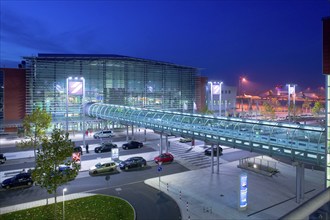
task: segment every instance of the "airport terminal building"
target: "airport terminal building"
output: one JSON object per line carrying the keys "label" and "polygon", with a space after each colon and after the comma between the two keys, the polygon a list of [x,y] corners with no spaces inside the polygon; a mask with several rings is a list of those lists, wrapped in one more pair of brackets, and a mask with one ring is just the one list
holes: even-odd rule
{"label": "airport terminal building", "polygon": [[[57,122],[62,123],[68,114],[71,123],[80,121],[83,103],[94,102],[148,108],[191,113],[193,112],[196,100],[196,79],[199,73],[197,68],[178,65],[171,63],[157,61],[117,55],[65,54],[38,54],[38,56],[31,56],[23,57],[24,66],[22,68],[26,70],[25,107],[25,113],[29,114],[37,107],[44,108],[52,114],[53,122]],[[69,76],[71,80],[84,78],[83,93],[72,96],[67,94],[67,87]]]}

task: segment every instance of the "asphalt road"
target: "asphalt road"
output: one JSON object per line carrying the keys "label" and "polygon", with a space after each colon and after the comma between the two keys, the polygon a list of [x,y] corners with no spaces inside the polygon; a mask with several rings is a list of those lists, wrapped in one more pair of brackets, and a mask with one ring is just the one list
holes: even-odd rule
{"label": "asphalt road", "polygon": [[[147,166],[142,169],[137,169],[120,172],[110,175],[110,180],[106,182],[105,175],[95,176],[89,176],[88,171],[80,172],[76,179],[58,188],[57,194],[61,196],[62,189],[66,187],[68,190],[66,195],[73,193],[86,192],[97,193],[117,196],[125,199],[132,204],[136,211],[137,219],[181,219],[180,211],[175,201],[163,193],[145,184],[143,180],[163,175],[171,174],[188,171],[187,168],[174,161],[172,164],[163,164],[163,169],[160,174],[157,170],[157,166],[153,161],[149,161]],[[29,188],[21,189],[0,190],[0,207],[24,203],[42,199],[52,198],[55,195],[49,195],[45,190],[38,186],[33,186]],[[6,170],[19,169],[23,167],[33,167],[34,163],[34,158],[28,158],[24,159],[20,159],[7,161],[6,164],[1,165],[1,170]],[[120,154],[125,155],[155,151],[159,140],[153,135],[147,138],[149,144],[140,149],[126,150],[120,149]],[[249,152],[239,151],[237,152],[224,152],[222,158],[228,161],[232,161],[246,156]],[[101,157],[106,157],[106,153],[97,154],[93,152],[89,154],[84,153],[82,160],[89,160]],[[88,140],[89,144],[101,142],[99,140]],[[81,140],[75,141],[76,147],[83,143]],[[14,151],[18,150],[12,146],[10,148]],[[116,138],[115,142],[120,140]],[[124,137],[121,137],[122,142]]]}
{"label": "asphalt road", "polygon": [[[58,188],[57,195],[61,196],[62,189],[66,187],[68,189],[67,194],[82,192],[99,193],[109,195],[114,195],[125,199],[131,203],[135,209],[138,219],[180,219],[181,217],[180,211],[176,203],[173,199],[145,184],[143,180],[159,176],[158,175],[157,166],[152,162],[148,162],[148,166],[142,169],[138,168],[127,171],[123,171],[110,175],[110,180],[106,182],[105,175],[95,176],[90,176],[87,171],[80,172],[76,179]],[[33,186],[29,188],[22,188],[6,190],[2,189],[0,192],[0,207],[3,207],[43,199],[51,198],[55,195],[49,195],[45,190],[38,186]],[[175,162],[163,165],[162,175],[166,175],[174,173],[183,172],[187,171],[187,169],[181,165]]]}

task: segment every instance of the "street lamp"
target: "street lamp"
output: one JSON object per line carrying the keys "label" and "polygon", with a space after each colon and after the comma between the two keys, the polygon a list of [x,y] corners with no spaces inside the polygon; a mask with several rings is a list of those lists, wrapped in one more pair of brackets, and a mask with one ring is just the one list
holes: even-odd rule
{"label": "street lamp", "polygon": [[63,220],[65,219],[65,193],[67,190],[67,188],[65,188],[62,190],[63,194]]}
{"label": "street lamp", "polygon": [[239,81],[239,89],[238,87],[239,91],[239,95],[241,99],[241,114],[243,111],[243,101],[242,92],[243,94],[242,89],[242,83],[246,81],[246,78],[242,76],[240,76]]}
{"label": "street lamp", "polygon": [[219,87],[220,85],[219,98],[219,116],[221,116],[221,105],[222,91],[222,86],[223,82],[220,82]]}

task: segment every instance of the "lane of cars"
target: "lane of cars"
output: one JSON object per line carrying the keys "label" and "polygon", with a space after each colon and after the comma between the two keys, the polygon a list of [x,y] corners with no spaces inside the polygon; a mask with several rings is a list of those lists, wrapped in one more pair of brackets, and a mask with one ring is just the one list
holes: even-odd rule
{"label": "lane of cars", "polygon": [[[110,159],[110,161],[100,162],[89,168],[89,175],[91,176],[108,174],[117,173],[119,172],[118,168],[123,171],[126,171],[132,169],[136,169],[143,168],[147,166],[147,162],[144,158],[139,156],[134,156],[122,161],[116,163]],[[18,174],[11,178],[4,180],[2,184],[2,187],[7,189],[12,187],[25,185],[30,187],[33,183],[30,173],[25,173],[23,174]],[[170,163],[174,161],[174,156],[170,153],[162,153],[154,158],[155,164]],[[94,148],[94,153],[100,153],[111,152],[113,148],[118,148],[117,144],[111,142],[107,143],[102,143],[101,146]],[[122,144],[122,149],[125,150],[135,149],[139,149],[144,146],[142,142],[134,141],[130,141],[127,143]],[[72,158],[75,162],[80,161],[80,157],[83,153],[82,147],[74,147],[73,150]],[[113,132],[107,132],[106,131],[95,133],[94,138],[96,139],[114,136]],[[180,138],[179,142],[184,143],[190,142],[192,139],[184,139]],[[211,155],[211,148],[209,148],[204,151],[204,155]],[[219,152],[222,156],[222,149],[223,148],[219,147]],[[214,154],[215,156],[218,148],[214,148]],[[63,168],[64,173],[66,168]],[[5,158],[3,154],[2,157]],[[62,169],[61,167],[58,169]]]}

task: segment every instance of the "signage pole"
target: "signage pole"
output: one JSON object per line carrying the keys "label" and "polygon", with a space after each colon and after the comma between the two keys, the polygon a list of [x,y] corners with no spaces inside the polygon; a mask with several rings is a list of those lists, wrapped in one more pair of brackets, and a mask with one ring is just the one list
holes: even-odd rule
{"label": "signage pole", "polygon": [[159,190],[160,188],[161,176],[162,166],[161,168],[162,162],[158,162],[158,166],[159,180]]}

